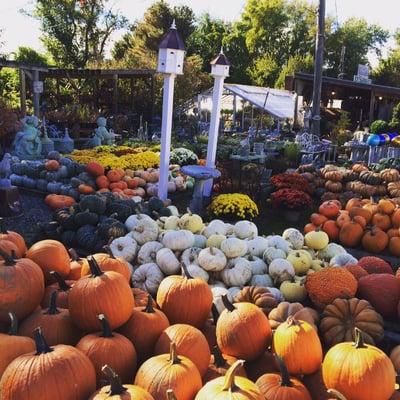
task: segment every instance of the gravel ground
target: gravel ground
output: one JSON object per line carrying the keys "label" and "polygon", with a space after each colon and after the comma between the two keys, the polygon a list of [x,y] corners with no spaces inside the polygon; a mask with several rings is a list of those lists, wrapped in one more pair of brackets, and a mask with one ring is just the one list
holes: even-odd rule
{"label": "gravel ground", "polygon": [[50,209],[44,202],[44,195],[37,193],[25,191],[20,189],[20,200],[22,204],[23,214],[17,217],[8,217],[4,218],[5,225],[6,229],[15,231],[23,235],[28,244],[32,244],[33,239],[38,232],[38,224],[50,221],[52,214]]}

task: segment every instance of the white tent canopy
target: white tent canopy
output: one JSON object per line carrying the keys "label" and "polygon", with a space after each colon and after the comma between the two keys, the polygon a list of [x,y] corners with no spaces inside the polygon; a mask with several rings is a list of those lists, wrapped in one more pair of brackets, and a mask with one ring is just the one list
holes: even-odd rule
{"label": "white tent canopy", "polygon": [[295,111],[295,98],[292,92],[281,90],[255,86],[236,84],[229,84],[225,83],[223,88],[227,91],[234,94],[258,108],[266,110],[265,112],[279,119],[293,119]]}

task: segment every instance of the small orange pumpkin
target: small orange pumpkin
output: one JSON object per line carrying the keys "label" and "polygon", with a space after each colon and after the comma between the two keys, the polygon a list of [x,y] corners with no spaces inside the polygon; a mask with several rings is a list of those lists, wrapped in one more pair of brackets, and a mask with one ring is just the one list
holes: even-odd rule
{"label": "small orange pumpkin", "polygon": [[330,200],[322,203],[319,208],[319,213],[323,215],[328,218],[334,218],[338,215],[340,210],[340,206],[334,201]]}
{"label": "small orange pumpkin", "polygon": [[45,169],[49,171],[57,171],[59,168],[59,164],[57,160],[47,160],[45,164]]}
{"label": "small orange pumpkin", "polygon": [[136,189],[138,186],[138,182],[137,180],[133,178],[130,178],[125,181],[127,183],[127,187],[130,189]]}
{"label": "small orange pumpkin", "polygon": [[373,227],[365,233],[362,239],[362,244],[365,249],[369,252],[377,254],[382,252],[387,246],[389,242],[389,239],[386,233],[380,229],[375,227]]}
{"label": "small orange pumpkin", "polygon": [[54,194],[50,194],[46,196],[44,201],[50,208],[55,210],[58,209],[62,208],[69,207],[76,203],[75,199],[69,196],[63,195]]}
{"label": "small orange pumpkin", "polygon": [[306,224],[304,228],[304,233],[308,233],[314,231],[316,231],[318,227],[311,223],[307,224]]}
{"label": "small orange pumpkin", "polygon": [[94,188],[89,185],[85,184],[80,184],[78,187],[78,191],[82,194],[90,194],[94,192]]}
{"label": "small orange pumpkin", "polygon": [[386,199],[380,199],[378,203],[378,208],[379,212],[389,215],[391,215],[394,211],[396,207],[392,200]]}
{"label": "small orange pumpkin", "polygon": [[354,207],[349,210],[349,214],[351,218],[352,218],[359,215],[360,216],[362,216],[366,221],[368,223],[371,221],[372,217],[372,215],[370,211],[364,208],[360,207]]}
{"label": "small orange pumpkin", "polygon": [[322,226],[328,219],[327,217],[321,214],[317,213],[313,213],[312,215],[311,213],[310,219],[311,223],[315,225],[316,226]]}
{"label": "small orange pumpkin", "polygon": [[380,213],[376,213],[372,218],[371,223],[378,228],[382,229],[383,231],[387,231],[391,226],[391,220],[389,215],[382,213],[378,212]]}
{"label": "small orange pumpkin", "polygon": [[397,257],[400,257],[400,237],[396,236],[398,237],[391,237],[389,241],[389,250],[391,254]]}
{"label": "small orange pumpkin", "polygon": [[335,221],[331,220],[327,220],[323,225],[322,229],[329,237],[330,241],[337,241],[339,237],[339,229]]}
{"label": "small orange pumpkin", "polygon": [[400,208],[397,208],[393,213],[391,216],[391,220],[393,227],[400,228]]}
{"label": "small orange pumpkin", "polygon": [[103,166],[97,162],[88,162],[90,163],[86,164],[86,171],[91,175],[96,177],[104,175],[105,171]]}
{"label": "small orange pumpkin", "polygon": [[96,184],[99,189],[108,188],[110,184],[109,180],[108,179],[105,175],[101,175],[96,178]]}
{"label": "small orange pumpkin", "polygon": [[128,188],[127,183],[123,181],[118,181],[120,182],[114,182],[110,183],[109,187],[111,190],[115,189],[119,189],[123,190]]}
{"label": "small orange pumpkin", "polygon": [[108,170],[107,177],[110,182],[118,182],[122,179],[125,174],[124,170],[120,169],[113,169],[109,171]]}
{"label": "small orange pumpkin", "polygon": [[364,231],[361,225],[354,221],[349,222],[344,224],[340,230],[339,235],[339,240],[342,245],[349,247],[355,247],[359,245],[363,236]]}

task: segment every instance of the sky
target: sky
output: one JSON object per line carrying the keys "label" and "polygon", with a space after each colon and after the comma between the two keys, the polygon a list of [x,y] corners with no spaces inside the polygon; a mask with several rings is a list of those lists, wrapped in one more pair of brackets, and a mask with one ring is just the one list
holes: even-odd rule
{"label": "sky", "polygon": [[[0,0],[0,27],[3,31],[3,38],[4,44],[2,51],[10,53],[20,46],[28,46],[40,51],[44,50],[39,38],[40,34],[40,27],[37,21],[20,13],[20,9],[29,9],[32,5],[33,0]],[[339,23],[350,17],[362,17],[371,23],[377,23],[393,32],[400,25],[398,0],[327,0],[327,13],[338,19]],[[242,0],[166,0],[170,5],[186,5],[191,7],[197,15],[207,11],[213,16],[232,21],[239,19],[242,10],[246,1]],[[120,10],[131,22],[142,17],[146,9],[152,4],[154,0],[112,0],[113,7]],[[113,36],[114,40],[119,38],[124,32],[120,32]],[[378,60],[371,60],[375,63]]]}

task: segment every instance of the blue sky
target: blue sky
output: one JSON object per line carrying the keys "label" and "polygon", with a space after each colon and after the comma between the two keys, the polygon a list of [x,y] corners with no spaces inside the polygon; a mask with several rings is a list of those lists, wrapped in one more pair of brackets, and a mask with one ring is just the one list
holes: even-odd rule
{"label": "blue sky", "polygon": [[[18,13],[21,8],[29,9],[33,0],[0,0],[0,27],[3,31],[4,42],[3,51],[12,53],[19,45],[29,46],[39,50],[43,50],[39,37],[40,31],[38,22],[31,18]],[[364,17],[369,23],[378,23],[392,32],[400,25],[399,14],[399,0],[327,0],[327,7],[328,13],[334,16],[338,16],[339,22],[351,16]],[[246,0],[166,0],[172,5],[180,5],[184,4],[192,7],[197,15],[207,10],[211,15],[228,20],[238,19]],[[145,10],[152,4],[153,0],[113,0],[114,8],[119,10],[131,21],[142,17]],[[122,31],[114,36],[116,40],[122,33]]]}

